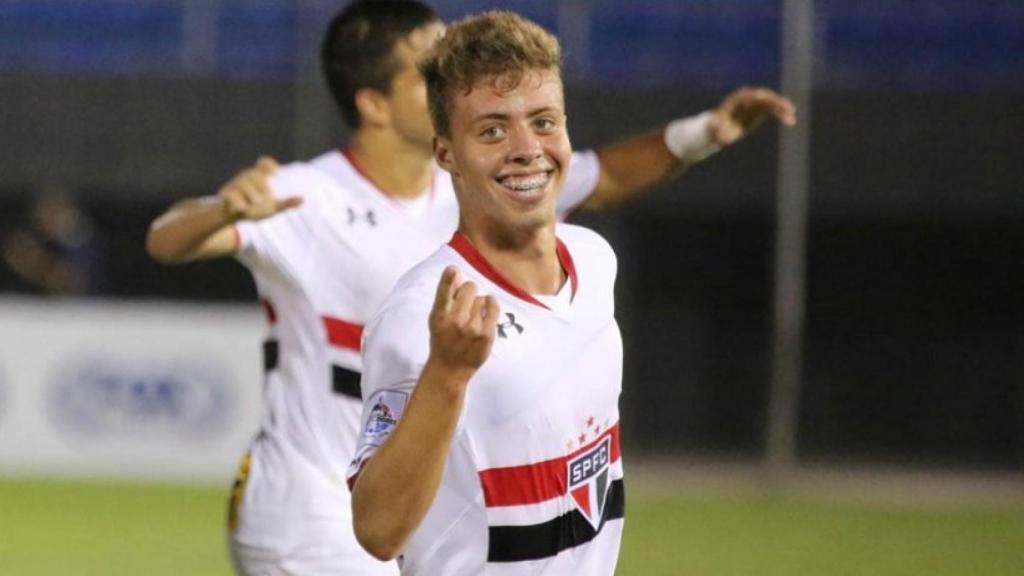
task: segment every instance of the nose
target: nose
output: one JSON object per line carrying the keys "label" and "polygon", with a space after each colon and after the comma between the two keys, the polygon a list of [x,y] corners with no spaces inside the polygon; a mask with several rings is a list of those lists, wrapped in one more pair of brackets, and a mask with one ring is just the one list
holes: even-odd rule
{"label": "nose", "polygon": [[524,165],[528,165],[542,156],[543,152],[540,139],[533,131],[525,127],[521,127],[511,131],[509,138],[509,144],[508,161],[514,163]]}

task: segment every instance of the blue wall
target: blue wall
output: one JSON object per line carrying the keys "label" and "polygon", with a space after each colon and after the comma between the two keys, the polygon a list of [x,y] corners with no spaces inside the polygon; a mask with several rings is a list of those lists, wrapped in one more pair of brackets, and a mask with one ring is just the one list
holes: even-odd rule
{"label": "blue wall", "polygon": [[[197,69],[182,57],[186,3],[181,0],[120,1],[110,0],[39,0],[4,3],[0,8],[0,71],[66,73],[181,75],[197,73],[231,77],[288,78],[309,56],[297,57],[301,20],[326,23],[338,3],[288,0],[222,1],[216,11],[215,40],[210,64]],[[1024,3],[1019,0],[859,0],[837,1],[819,0],[818,84],[824,89],[859,90],[1017,91],[1024,86]],[[718,88],[743,83],[773,83],[778,76],[780,12],[778,0],[629,0],[574,0],[589,20],[589,41],[569,55],[570,75],[579,82],[625,86],[682,86],[696,88]],[[439,0],[433,3],[447,20],[486,8],[512,7],[557,32],[562,1],[522,0],[515,2]],[[573,62],[587,62],[585,69],[572,70]],[[323,27],[309,26],[307,34]]]}

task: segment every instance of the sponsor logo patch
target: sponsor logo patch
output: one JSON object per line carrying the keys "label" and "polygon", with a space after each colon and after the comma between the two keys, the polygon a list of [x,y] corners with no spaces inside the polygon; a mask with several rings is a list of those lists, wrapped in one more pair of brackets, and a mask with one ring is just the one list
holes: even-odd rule
{"label": "sponsor logo patch", "polygon": [[586,452],[568,461],[567,466],[568,491],[576,507],[596,530],[600,526],[609,487],[609,471],[611,460],[611,438],[606,436],[602,441]]}
{"label": "sponsor logo patch", "polygon": [[194,361],[156,365],[136,359],[121,359],[105,356],[94,356],[75,360],[66,360],[51,378],[48,393],[48,412],[54,424],[67,438],[81,441],[99,438],[118,438],[140,443],[158,439],[172,439],[184,443],[217,438],[233,418],[237,404],[227,371],[218,365],[202,365]]}
{"label": "sponsor logo patch", "polygon": [[396,391],[384,390],[375,394],[371,400],[371,408],[364,427],[363,436],[368,444],[379,445],[391,434],[403,412],[409,396],[405,393]]}

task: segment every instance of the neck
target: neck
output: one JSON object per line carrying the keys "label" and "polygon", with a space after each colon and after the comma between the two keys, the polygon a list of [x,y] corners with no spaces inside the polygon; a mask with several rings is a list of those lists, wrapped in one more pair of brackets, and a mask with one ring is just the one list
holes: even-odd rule
{"label": "neck", "polygon": [[431,184],[433,173],[431,161],[432,156],[429,150],[425,150],[406,141],[389,131],[365,128],[357,131],[350,144],[350,150],[360,169],[381,192],[388,196],[405,199],[414,199],[423,194]]}
{"label": "neck", "polygon": [[504,230],[489,233],[460,223],[459,229],[489,263],[510,281],[530,294],[543,295],[557,294],[566,280],[566,274],[557,256],[557,243],[554,224],[524,232]]}

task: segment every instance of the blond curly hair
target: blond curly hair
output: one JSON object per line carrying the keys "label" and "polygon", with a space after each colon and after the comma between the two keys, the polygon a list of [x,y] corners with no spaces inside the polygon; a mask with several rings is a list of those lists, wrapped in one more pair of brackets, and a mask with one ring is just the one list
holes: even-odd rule
{"label": "blond curly hair", "polygon": [[561,73],[562,57],[558,40],[539,25],[517,14],[507,11],[490,11],[467,17],[451,25],[419,64],[419,68],[426,81],[428,104],[432,122],[436,133],[446,137],[450,136],[450,124],[455,90],[464,90],[467,94],[478,80],[485,78],[501,79],[501,90],[511,90],[517,86],[523,74],[531,70],[555,70]]}

